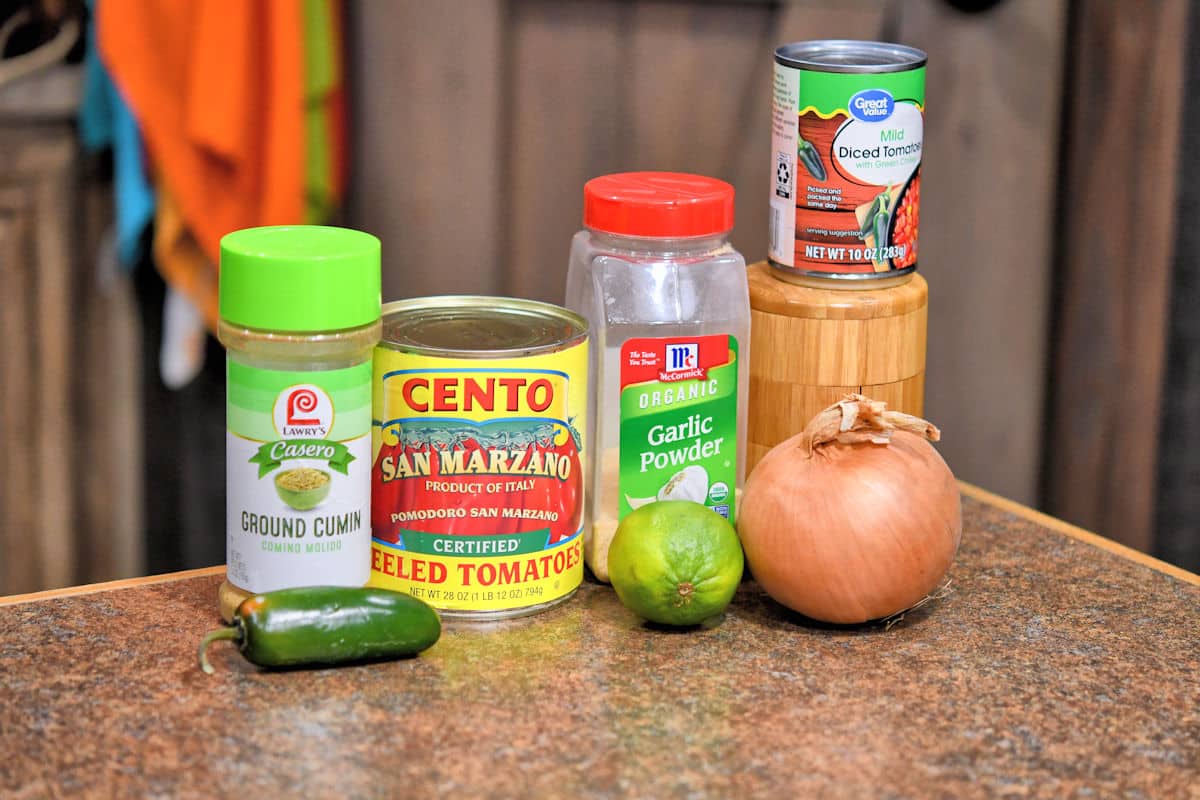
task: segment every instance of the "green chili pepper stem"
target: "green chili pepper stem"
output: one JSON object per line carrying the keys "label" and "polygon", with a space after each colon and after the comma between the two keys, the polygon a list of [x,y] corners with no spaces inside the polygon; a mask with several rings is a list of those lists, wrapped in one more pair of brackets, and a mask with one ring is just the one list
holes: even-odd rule
{"label": "green chili pepper stem", "polygon": [[213,642],[219,640],[233,640],[240,643],[242,636],[242,632],[240,627],[227,627],[214,630],[208,633],[199,645],[198,656],[200,667],[207,674],[212,675],[215,671],[207,657],[207,648]]}

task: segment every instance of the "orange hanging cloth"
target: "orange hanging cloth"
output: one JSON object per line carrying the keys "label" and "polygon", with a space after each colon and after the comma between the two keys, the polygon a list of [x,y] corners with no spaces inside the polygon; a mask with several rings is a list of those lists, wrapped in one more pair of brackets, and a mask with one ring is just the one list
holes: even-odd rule
{"label": "orange hanging cloth", "polygon": [[[182,220],[208,258],[174,261],[212,270],[218,262],[220,237],[233,230],[257,225],[302,223],[304,219],[305,148],[304,28],[300,4],[292,0],[105,0],[97,6],[97,32],[101,57],[138,121],[159,179],[176,201]],[[172,275],[169,265],[163,276],[195,304],[212,324],[216,281],[199,276]]]}

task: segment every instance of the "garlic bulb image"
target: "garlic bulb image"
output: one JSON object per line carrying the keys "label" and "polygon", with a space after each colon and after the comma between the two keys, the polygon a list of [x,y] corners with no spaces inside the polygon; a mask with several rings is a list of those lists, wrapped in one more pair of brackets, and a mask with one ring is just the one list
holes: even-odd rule
{"label": "garlic bulb image", "polygon": [[672,476],[657,494],[657,500],[686,500],[703,504],[706,499],[708,491],[708,476],[706,471],[701,465],[689,465]]}
{"label": "garlic bulb image", "polygon": [[675,474],[662,486],[655,497],[635,498],[625,495],[626,501],[633,511],[656,500],[684,500],[704,504],[707,497],[709,487],[708,474],[703,467],[696,465],[689,465]]}

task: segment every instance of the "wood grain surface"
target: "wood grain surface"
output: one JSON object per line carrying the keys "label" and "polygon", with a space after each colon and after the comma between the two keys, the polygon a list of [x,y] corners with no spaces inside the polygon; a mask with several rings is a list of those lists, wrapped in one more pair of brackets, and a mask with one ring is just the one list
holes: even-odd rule
{"label": "wood grain surface", "polygon": [[[627,169],[677,169],[718,175],[736,185],[738,214],[732,242],[752,262],[766,255],[772,49],[785,42],[830,37],[899,40],[929,52],[920,271],[929,283],[928,373],[869,385],[904,398],[923,397],[927,416],[944,430],[940,449],[958,476],[1142,548],[1151,548],[1164,345],[1188,5],[1182,0],[1148,4],[1069,4],[1064,0],[1009,0],[982,14],[963,14],[942,0],[802,0],[724,3],[635,0],[447,0],[440,2],[350,3],[354,175],[346,221],[384,239],[384,299],[452,292],[519,295],[561,302],[570,236],[581,227],[582,184],[593,175]],[[138,454],[118,451],[74,489],[58,467],[73,434],[48,418],[97,413],[105,377],[122,397],[135,381],[128,296],[77,317],[54,297],[89,298],[68,270],[80,255],[63,220],[74,204],[61,181],[37,179],[13,193],[0,189],[0,328],[16,345],[0,359],[0,428],[23,455],[4,456],[2,590],[86,578],[68,563],[73,546],[93,563],[119,569],[139,561],[126,474]],[[126,414],[110,434],[82,433],[89,451],[120,444],[133,430]],[[71,359],[87,357],[88,388],[72,399]],[[23,158],[6,139],[0,175],[22,170]],[[43,136],[36,158],[63,159]],[[83,321],[94,337],[60,332]],[[121,555],[107,554],[105,536],[117,536]],[[839,379],[829,392],[867,386]],[[120,340],[123,356],[105,348],[105,338]],[[36,401],[38,417],[16,412]],[[37,270],[15,273],[18,258]],[[25,207],[59,209],[38,216]]]}
{"label": "wood grain surface", "polygon": [[809,319],[860,320],[897,317],[925,307],[928,301],[928,284],[918,273],[905,283],[882,289],[827,289],[802,286],[777,278],[764,261],[748,265],[748,280],[753,309],[776,315]]}
{"label": "wood grain surface", "polygon": [[919,274],[908,283],[888,289],[865,291],[833,291],[799,286],[762,276],[762,265],[751,266],[752,349],[750,373],[789,382],[817,386],[857,386],[895,382],[912,376],[925,369],[927,285]]}
{"label": "wood grain surface", "polygon": [[1056,233],[1059,127],[1067,3],[1063,0],[1008,0],[981,14],[963,14],[941,0],[895,3],[894,36],[928,51],[926,128],[923,167],[919,270],[930,282],[930,305],[926,413],[944,431],[940,449],[956,475],[1030,504],[1038,501],[1053,246]]}
{"label": "wood grain surface", "polygon": [[[930,283],[926,415],[944,430],[942,450],[957,475],[1025,502],[1036,503],[1043,488],[1051,509],[1148,547],[1154,439],[1123,422],[1156,406],[1160,380],[1165,261],[1169,246],[1181,43],[1185,3],[1078,5],[1069,41],[1067,0],[1008,0],[980,14],[961,14],[942,0],[750,3],[458,0],[439,4],[402,3],[403,14],[368,3],[356,3],[359,157],[351,219],[385,238],[385,295],[392,297],[450,291],[494,292],[561,301],[569,239],[581,227],[581,185],[594,174],[627,169],[684,169],[727,177],[739,192],[734,244],[753,262],[765,255],[770,148],[769,115],[772,49],[784,42],[827,37],[898,40],[929,52],[920,271]],[[1063,320],[1051,330],[1054,275],[1062,272]],[[1111,191],[1109,163],[1122,152],[1121,191]],[[1063,379],[1048,411],[1047,384]],[[1064,120],[1075,133],[1064,143]]]}
{"label": "wood grain surface", "polygon": [[813,416],[849,393],[860,393],[887,403],[892,409],[919,416],[923,414],[928,286],[919,274],[904,284],[876,290],[828,290],[796,285],[776,279],[762,262],[749,266],[752,338],[749,394],[747,470],[751,470],[769,448],[802,431]]}
{"label": "wood grain surface", "polygon": [[508,159],[511,195],[507,209],[504,293],[562,303],[571,236],[582,227],[582,194],[585,181],[597,175],[632,168],[623,156],[622,141],[628,134],[628,84],[633,75],[630,61],[629,4],[607,2],[560,3],[555,0],[534,0],[511,5],[510,131],[505,152]]}
{"label": "wood grain surface", "polygon": [[[1169,341],[1163,385],[1162,423],[1159,434],[1157,497],[1155,503],[1155,556],[1195,571],[1200,571],[1200,494],[1197,490],[1197,459],[1200,449],[1200,344],[1200,282],[1200,226],[1192,224],[1200,215],[1200,151],[1182,144],[1180,151],[1178,198],[1172,278]],[[1187,82],[1181,126],[1181,142],[1189,143],[1200,139],[1200,93],[1191,90],[1200,84],[1200,13],[1190,13],[1187,52]]]}
{"label": "wood grain surface", "polygon": [[75,582],[74,513],[77,500],[72,472],[64,467],[64,456],[75,449],[73,396],[74,380],[72,305],[73,259],[68,230],[62,223],[73,216],[76,185],[74,141],[63,131],[57,136],[42,137],[24,147],[26,173],[35,206],[32,222],[35,291],[33,305],[36,348],[35,369],[29,374],[34,383],[32,404],[26,417],[36,430],[37,506],[43,578],[48,585],[59,586]]}
{"label": "wood grain surface", "polygon": [[136,315],[125,276],[113,275],[107,288],[99,286],[95,267],[99,226],[110,224],[111,214],[98,211],[89,217],[82,188],[75,130],[71,124],[0,122],[0,229],[0,333],[9,344],[0,353],[0,476],[0,592],[25,591],[135,574],[143,570],[137,383]]}
{"label": "wood grain surface", "polygon": [[14,187],[0,187],[0,298],[0,335],[8,344],[0,358],[0,457],[0,514],[5,522],[0,527],[0,592],[21,592],[44,586],[41,551],[35,535],[39,531],[36,507],[36,463],[31,455],[36,449],[33,426],[29,424],[28,415],[33,404],[30,376],[35,357],[34,341],[27,333],[32,326],[29,299],[32,293],[33,274],[27,269],[31,210],[26,192]]}
{"label": "wood grain surface", "polygon": [[101,268],[101,261],[113,255],[105,252],[106,237],[112,218],[112,193],[109,184],[84,177],[80,212],[83,223],[73,293],[77,315],[75,357],[78,368],[75,404],[76,414],[86,419],[94,409],[106,409],[105,424],[82,425],[77,430],[89,462],[103,467],[85,470],[76,481],[80,501],[77,516],[77,570],[75,580],[90,581],[138,575],[145,571],[144,509],[142,405],[134,400],[140,393],[142,358],[137,306],[129,276],[116,271],[116,263]]}
{"label": "wood grain surface", "polygon": [[[712,174],[730,180],[737,190],[737,224],[731,240],[750,262],[766,256],[772,52],[781,43],[817,38],[898,39],[927,49],[929,56],[920,271],[930,283],[928,413],[947,432],[943,450],[956,473],[1031,503],[1036,497],[1040,470],[1051,243],[1054,223],[1065,0],[1011,0],[984,14],[965,15],[936,0],[889,4],[878,0],[712,3],[456,0],[436,4],[402,3],[403,14],[368,3],[356,4],[359,163],[350,220],[381,235],[385,242],[385,298],[452,291],[493,292],[562,302],[569,239],[581,226],[583,182],[596,175],[619,170],[672,169]],[[472,77],[465,89],[443,79],[460,73]],[[474,107],[463,123],[445,109]],[[463,227],[463,218],[479,218],[480,225]]]}
{"label": "wood grain surface", "polygon": [[441,293],[492,294],[503,290],[502,218],[513,201],[509,188],[501,185],[504,174],[503,105],[506,93],[504,4],[498,0],[399,0],[388,3],[354,3],[351,16],[351,78],[355,96],[352,130],[354,166],[348,213],[354,225],[379,236],[383,242],[383,298],[387,300]]}
{"label": "wood grain surface", "polygon": [[[1055,316],[1052,390],[1046,432],[1046,507],[1049,512],[1145,551],[1152,545],[1169,281],[1173,255],[1177,164],[1188,5],[1184,0],[1168,0],[1151,4],[1105,3],[1078,17],[1070,48],[1072,79],[1067,92],[1063,201],[1060,211],[1062,237],[1057,312]],[[1114,190],[1113,175],[1120,175],[1120,190]]]}
{"label": "wood grain surface", "polygon": [[[628,69],[625,79],[628,95],[627,113],[622,121],[624,169],[645,169],[702,173],[736,183],[735,166],[738,154],[748,145],[745,121],[762,110],[750,102],[755,93],[746,91],[764,77],[762,51],[749,45],[769,39],[771,16],[766,10],[725,4],[663,3],[634,3],[628,22],[630,39]],[[766,150],[756,172],[766,172]],[[747,190],[736,198],[743,201]]]}
{"label": "wood grain surface", "polygon": [[74,514],[78,500],[68,454],[75,452],[73,393],[74,383],[72,296],[74,253],[70,245],[71,228],[63,223],[73,218],[75,150],[71,128],[59,125],[38,126],[0,125],[0,151],[7,155],[0,167],[0,187],[22,195],[10,208],[19,217],[8,233],[13,238],[3,269],[14,293],[5,293],[4,314],[15,329],[12,343],[25,350],[0,357],[14,360],[11,374],[5,376],[6,414],[21,429],[3,443],[13,458],[5,475],[17,475],[19,489],[5,495],[14,517],[4,519],[16,540],[5,545],[4,559],[13,561],[9,578],[14,586],[63,586],[77,581]]}

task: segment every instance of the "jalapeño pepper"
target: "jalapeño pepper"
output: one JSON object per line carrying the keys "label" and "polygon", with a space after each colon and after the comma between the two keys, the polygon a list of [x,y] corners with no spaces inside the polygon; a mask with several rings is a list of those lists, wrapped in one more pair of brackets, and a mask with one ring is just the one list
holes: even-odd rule
{"label": "jalape\u00f1o pepper", "polygon": [[872,199],[867,211],[860,226],[860,238],[865,242],[868,236],[874,232],[874,227],[875,219],[881,208],[881,194]]}
{"label": "jalape\u00f1o pepper", "polygon": [[815,146],[801,137],[798,141],[798,156],[800,161],[810,175],[818,181],[824,182],[828,176],[820,155]]}
{"label": "jalape\u00f1o pepper", "polygon": [[408,594],[375,588],[337,587],[327,586],[292,588],[252,596],[241,603],[237,609],[231,626],[210,632],[200,644],[198,655],[201,668],[210,675],[214,671],[207,658],[206,650],[212,642],[221,639],[233,640],[246,659],[261,667],[284,667],[314,664],[331,664],[412,656],[432,646],[440,637],[441,625],[438,615],[430,606]]}
{"label": "jalape\u00f1o pepper", "polygon": [[[887,210],[881,208],[876,215],[874,222],[875,247],[881,253],[887,245],[888,232],[890,216]],[[887,262],[881,255],[876,261],[883,262]]]}

